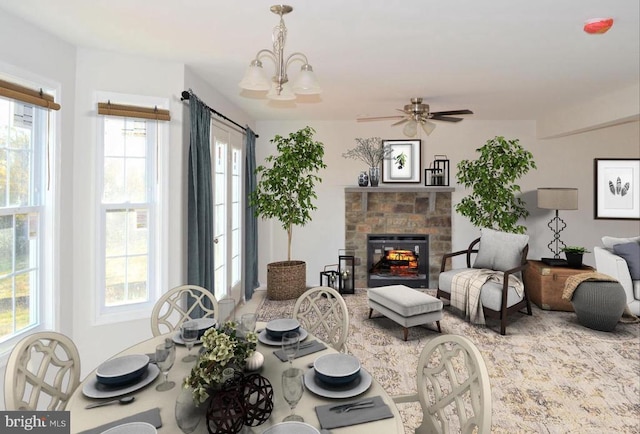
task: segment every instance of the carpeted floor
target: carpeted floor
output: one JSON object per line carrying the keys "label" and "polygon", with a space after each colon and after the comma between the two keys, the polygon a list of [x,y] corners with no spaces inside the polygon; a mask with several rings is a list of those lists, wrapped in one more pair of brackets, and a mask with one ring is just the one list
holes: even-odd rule
{"label": "carpeted floor", "polygon": [[[491,380],[493,406],[492,433],[579,433],[583,434],[640,433],[640,324],[618,324],[614,332],[600,332],[583,327],[577,321],[574,313],[540,310],[533,304],[533,316],[516,314],[507,328],[507,336],[502,336],[495,330],[497,323],[488,318],[489,328],[471,325],[445,309],[444,317],[441,322],[442,332],[466,336],[473,341],[483,354]],[[418,357],[426,342],[438,334],[434,325],[410,328],[408,342],[402,341],[402,328],[392,321],[377,314],[369,320],[366,291],[358,288],[355,295],[344,295],[350,315],[349,351],[360,359],[363,366],[393,395],[415,391],[415,374]],[[290,316],[295,300],[277,301],[265,299],[256,311],[261,321]],[[420,406],[412,404],[398,405],[408,434],[421,422]]]}

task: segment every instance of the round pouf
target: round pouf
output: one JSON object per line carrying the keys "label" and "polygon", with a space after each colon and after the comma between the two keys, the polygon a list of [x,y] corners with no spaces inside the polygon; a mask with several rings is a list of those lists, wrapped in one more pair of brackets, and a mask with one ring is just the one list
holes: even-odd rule
{"label": "round pouf", "polygon": [[594,281],[586,281],[581,283],[575,290],[571,301],[578,320],[581,325],[593,329],[603,331],[612,331],[615,327],[621,317],[626,305],[626,296],[623,288],[620,283],[616,282]]}

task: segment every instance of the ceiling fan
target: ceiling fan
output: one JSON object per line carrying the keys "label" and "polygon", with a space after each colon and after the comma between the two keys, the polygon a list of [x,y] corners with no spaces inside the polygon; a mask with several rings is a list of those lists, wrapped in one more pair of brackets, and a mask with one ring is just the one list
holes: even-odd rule
{"label": "ceiling fan", "polygon": [[428,136],[434,130],[436,125],[430,120],[452,122],[459,122],[464,118],[452,117],[449,115],[457,115],[474,114],[471,110],[466,109],[434,112],[429,112],[429,104],[422,104],[423,98],[411,98],[411,104],[404,105],[404,109],[396,109],[405,114],[401,115],[380,117],[375,117],[357,118],[358,122],[383,120],[388,119],[400,119],[399,121],[392,124],[392,126],[404,124],[403,133],[409,137],[415,137],[417,130],[418,123]]}

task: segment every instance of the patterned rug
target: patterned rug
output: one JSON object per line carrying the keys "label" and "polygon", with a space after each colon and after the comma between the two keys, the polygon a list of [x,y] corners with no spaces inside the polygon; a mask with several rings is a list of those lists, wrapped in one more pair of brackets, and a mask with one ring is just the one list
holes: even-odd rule
{"label": "patterned rug", "polygon": [[[579,433],[583,434],[640,433],[640,324],[618,324],[613,332],[600,332],[580,326],[573,312],[544,311],[532,305],[534,315],[515,314],[507,328],[507,336],[501,336],[496,330],[499,323],[487,318],[488,327],[475,326],[445,309],[441,332],[466,336],[479,348],[486,362],[491,382],[493,407],[492,433]],[[416,366],[419,355],[426,342],[437,335],[435,324],[410,329],[408,342],[402,341],[402,327],[377,313],[369,320],[366,289],[357,289],[355,295],[344,295],[350,314],[350,332],[347,344],[349,352],[359,358],[362,364],[383,386],[390,395],[410,393],[416,389]],[[257,310],[259,320],[264,321],[281,317],[290,317],[295,300],[279,301],[265,299]],[[399,404],[399,408],[407,434],[412,434],[423,418],[418,404]]]}

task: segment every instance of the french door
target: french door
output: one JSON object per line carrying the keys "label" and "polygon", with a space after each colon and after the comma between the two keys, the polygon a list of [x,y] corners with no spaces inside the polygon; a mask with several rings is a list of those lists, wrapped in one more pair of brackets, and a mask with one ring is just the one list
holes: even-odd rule
{"label": "french door", "polygon": [[212,129],[211,146],[213,182],[214,250],[214,294],[217,300],[227,297],[233,297],[238,303],[242,295],[242,279],[244,216],[245,201],[243,193],[244,175],[244,163],[243,140],[242,134],[215,120],[212,120]]}

